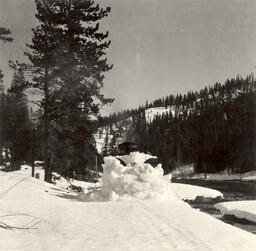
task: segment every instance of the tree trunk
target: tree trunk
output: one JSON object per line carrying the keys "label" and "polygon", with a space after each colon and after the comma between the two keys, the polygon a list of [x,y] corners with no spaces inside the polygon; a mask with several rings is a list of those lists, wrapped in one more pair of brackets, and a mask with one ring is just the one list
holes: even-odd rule
{"label": "tree trunk", "polygon": [[32,171],[31,176],[34,177],[35,173],[35,126],[33,129],[33,137],[32,141],[33,139],[33,143],[32,148],[33,146],[32,151]]}
{"label": "tree trunk", "polygon": [[4,107],[3,109],[4,103],[4,98],[2,93],[1,97],[0,112],[0,165],[4,164],[3,163],[3,157],[2,155],[3,151],[3,115]]}
{"label": "tree trunk", "polygon": [[203,167],[204,175],[205,180],[207,177],[207,171],[206,166],[203,160],[202,163]]}
{"label": "tree trunk", "polygon": [[49,91],[48,74],[48,70],[46,67],[45,72],[44,93],[45,94],[44,107],[44,150],[44,162],[45,174],[44,181],[51,183],[52,179],[51,174],[50,155],[49,148]]}

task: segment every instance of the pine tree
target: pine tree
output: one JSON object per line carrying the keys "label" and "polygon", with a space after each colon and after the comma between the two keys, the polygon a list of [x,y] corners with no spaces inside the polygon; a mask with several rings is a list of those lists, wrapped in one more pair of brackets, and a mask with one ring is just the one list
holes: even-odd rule
{"label": "pine tree", "polygon": [[0,26],[0,40],[4,42],[12,42],[13,40],[14,39],[10,37],[11,31],[8,29],[4,27]]}
{"label": "pine tree", "polygon": [[6,137],[8,142],[8,146],[11,154],[11,164],[14,169],[19,167],[20,163],[24,161],[28,154],[30,147],[30,136],[31,126],[28,109],[26,96],[24,93],[24,86],[25,80],[24,73],[21,71],[17,72],[14,72],[12,83],[10,88],[8,89],[6,101],[6,120],[7,124],[6,131]]}
{"label": "pine tree", "polygon": [[51,165],[58,166],[62,158],[65,164],[62,167],[69,169],[73,167],[81,165],[84,147],[89,142],[93,145],[91,126],[90,120],[92,116],[98,116],[100,106],[113,100],[104,98],[100,91],[103,86],[104,73],[113,67],[108,65],[105,56],[105,50],[110,46],[110,41],[107,42],[108,32],[104,33],[99,32],[99,21],[108,15],[110,8],[102,9],[91,0],[58,0],[54,1],[46,0],[36,0],[37,12],[36,16],[41,24],[33,30],[33,36],[32,45],[28,46],[33,51],[27,54],[33,65],[34,80],[35,82],[34,86],[43,92],[43,100],[41,104],[44,108],[45,168],[45,181],[51,181]]}
{"label": "pine tree", "polygon": [[[4,164],[3,163],[3,159],[2,157],[4,138],[4,120],[3,116],[4,112],[4,101],[5,97],[4,92],[4,86],[2,85],[4,76],[2,71],[0,68],[0,165]],[[4,27],[0,26],[0,41],[7,42],[12,42],[13,40],[14,39],[10,37],[11,31],[8,29]]]}
{"label": "pine tree", "polygon": [[0,70],[0,165],[4,164],[3,163],[3,158],[2,154],[3,152],[4,134],[4,129],[5,125],[4,118],[4,99],[5,101],[4,86],[2,85],[3,79],[3,75],[1,69]]}

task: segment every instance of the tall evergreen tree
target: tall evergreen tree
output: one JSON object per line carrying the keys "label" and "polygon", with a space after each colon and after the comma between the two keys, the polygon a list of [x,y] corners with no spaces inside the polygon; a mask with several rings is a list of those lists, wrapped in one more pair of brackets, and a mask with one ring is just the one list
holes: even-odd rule
{"label": "tall evergreen tree", "polygon": [[10,37],[11,31],[8,29],[4,27],[0,26],[0,40],[4,42],[11,42],[14,40],[12,39],[14,38]]}
{"label": "tall evergreen tree", "polygon": [[11,155],[11,163],[12,167],[17,168],[19,167],[20,163],[24,161],[28,156],[30,145],[30,136],[31,126],[30,122],[28,109],[26,96],[24,93],[24,87],[25,79],[23,71],[15,72],[14,73],[12,81],[11,86],[8,90],[7,94],[6,103],[6,113],[5,117],[6,123],[6,136],[8,143],[8,147],[10,151]]}
{"label": "tall evergreen tree", "polygon": [[1,69],[0,70],[0,165],[4,164],[3,163],[3,157],[2,155],[3,151],[4,133],[4,125],[5,127],[4,120],[4,99],[5,101],[4,86],[2,85],[3,81],[3,75]]}
{"label": "tall evergreen tree", "polygon": [[[5,97],[4,92],[3,79],[4,76],[2,71],[0,68],[0,165],[3,164],[2,152],[3,152],[4,133],[4,117],[3,119],[4,113],[4,101]],[[8,29],[4,27],[0,26],[0,41],[7,42],[12,42],[14,38],[10,37],[11,31]]]}
{"label": "tall evergreen tree", "polygon": [[[41,24],[33,30],[33,36],[32,45],[28,45],[32,52],[27,53],[34,67],[33,71],[34,75],[35,87],[39,88],[43,93],[43,100],[41,104],[44,110],[45,152],[45,181],[51,181],[51,165],[57,167],[62,159],[64,163],[63,167],[69,169],[79,165],[81,166],[83,162],[81,158],[85,154],[79,154],[84,152],[86,143],[92,141],[90,123],[91,117],[99,114],[100,105],[110,102],[110,99],[105,99],[99,90],[103,87],[104,73],[113,67],[108,65],[105,56],[105,50],[110,46],[110,41],[107,40],[108,32],[104,33],[99,32],[99,21],[110,13],[110,8],[102,9],[91,0],[58,0],[54,1],[46,0],[36,0],[37,12],[36,16]],[[59,148],[59,152],[53,151]]]}

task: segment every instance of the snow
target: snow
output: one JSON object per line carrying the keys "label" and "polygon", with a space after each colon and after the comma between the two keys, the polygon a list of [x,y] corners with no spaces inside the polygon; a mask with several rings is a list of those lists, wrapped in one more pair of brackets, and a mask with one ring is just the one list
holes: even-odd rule
{"label": "snow", "polygon": [[[35,161],[35,177],[37,176],[39,179],[43,181],[44,179],[44,170],[42,166],[39,166],[39,163],[43,164],[39,161]],[[31,166],[27,164],[23,164],[22,166],[21,164],[21,168],[20,171],[13,172],[11,173],[22,174],[27,176],[31,176],[32,171],[32,167]]]}
{"label": "snow", "polygon": [[[207,176],[206,180],[241,180],[241,175],[239,174],[230,174],[223,172],[225,173],[215,173],[217,174],[208,173]],[[191,177],[193,179],[205,179],[203,173],[199,173],[201,174],[196,174]]]}
{"label": "snow", "polygon": [[256,171],[251,171],[253,172],[248,172],[243,175],[242,181],[256,181]]}
{"label": "snow", "polygon": [[256,181],[256,175],[251,175],[253,176],[244,177],[243,176],[242,181]]}
{"label": "snow", "polygon": [[[91,190],[96,190],[100,188],[102,183],[98,182],[93,183],[89,182],[86,182],[74,179],[72,179],[69,181],[58,174],[54,172],[53,171],[54,182],[55,186],[59,188],[67,190],[69,189],[71,184],[75,186],[79,186],[83,189],[84,193],[88,193]],[[32,167],[26,164],[22,165],[21,166],[21,170],[14,172],[11,173],[14,175],[22,175],[27,177],[31,177]],[[37,173],[38,174],[39,180],[44,181],[44,171],[43,167],[37,166],[35,166],[35,177]],[[35,162],[38,164],[42,164],[42,162],[38,161]]]}
{"label": "snow", "polygon": [[[234,173],[230,173],[227,169],[223,171],[218,173],[207,173],[206,181],[207,180],[233,180],[252,181],[256,181],[256,171],[253,171],[242,174]],[[176,179],[205,179],[204,173],[196,173],[195,174],[193,165],[186,165],[178,168],[171,172],[172,176]]]}
{"label": "snow", "polygon": [[179,199],[186,200],[194,200],[198,197],[214,198],[223,197],[223,194],[220,192],[216,190],[208,188],[206,188],[198,186],[183,184],[175,183],[171,183],[170,185],[171,189],[176,195]]}
{"label": "snow", "polygon": [[99,200],[103,201],[110,200],[118,200],[141,199],[150,199],[171,200],[169,199],[177,200],[177,198],[169,188],[169,179],[165,177],[160,163],[154,168],[149,164],[144,163],[146,160],[152,158],[152,156],[138,152],[134,152],[125,156],[119,156],[119,158],[123,157],[123,158],[127,164],[126,166],[122,165],[118,159],[112,156],[106,157],[104,159],[102,182],[103,183],[101,191],[91,192],[88,198],[87,194],[83,199],[94,200]]}
{"label": "snow", "polygon": [[68,181],[68,180],[62,177],[58,174],[57,173],[53,173],[53,176],[57,178],[57,179],[54,180],[54,184],[59,188],[66,189],[70,190],[71,183],[74,186],[80,187],[83,189],[83,193],[87,193],[92,190],[96,190],[100,188],[102,186],[100,181],[94,183],[90,182],[80,181],[81,180],[72,179]]}
{"label": "snow", "polygon": [[11,230],[0,228],[0,250],[32,250],[61,250],[65,251],[78,250],[167,250],[173,251],[190,250],[229,250],[254,250],[256,239],[254,235],[220,221],[206,214],[191,208],[184,202],[176,201],[139,200],[101,202],[83,202],[74,194],[38,180],[21,175],[10,173],[1,173],[1,182],[6,188],[20,182],[7,192],[1,184],[0,191],[1,196],[0,203],[0,222],[17,227],[32,226],[30,230]]}
{"label": "snow", "polygon": [[174,117],[175,113],[175,107],[173,106],[168,106],[167,108],[163,107],[159,107],[149,108],[145,110],[145,114],[146,120],[147,123],[151,123],[153,121],[156,116],[160,116],[164,114],[170,113],[171,112]]}
{"label": "snow", "polygon": [[[247,177],[247,173],[241,174],[228,174],[227,172],[223,172],[221,173],[211,174],[207,174],[207,176],[206,180],[234,180],[251,181],[256,181],[256,174],[248,176]],[[195,174],[192,176],[189,177],[192,179],[205,179],[203,173],[199,174]]]}
{"label": "snow", "polygon": [[151,155],[138,152],[133,152],[129,155],[115,156],[115,158],[122,160],[127,164],[125,165],[132,165],[137,164],[142,165],[149,159],[154,159],[158,157],[154,156]]}
{"label": "snow", "polygon": [[[218,191],[187,185],[169,183],[169,176],[163,176],[161,165],[154,169],[148,164],[144,164],[142,154],[130,154],[130,164],[124,166],[116,159],[112,157],[106,157],[102,182],[101,195],[107,195],[108,201],[95,200],[87,203],[80,194],[58,187],[66,183],[62,181],[55,185],[46,183],[40,180],[29,177],[31,173],[29,166],[23,166],[22,170],[8,173],[0,172],[0,250],[10,251],[15,250],[44,250],[48,251],[55,250],[69,251],[76,250],[157,250],[182,251],[186,250],[195,251],[211,251],[215,250],[228,251],[234,250],[247,251],[255,250],[256,242],[255,235],[220,221],[209,215],[194,209],[180,199],[193,198],[197,195],[212,196],[218,196]],[[79,182],[92,195],[91,189],[97,194],[96,190],[101,188],[96,186],[92,187],[88,182]],[[44,172],[39,167],[37,171]]]}
{"label": "snow", "polygon": [[96,144],[96,148],[99,153],[102,153],[103,149],[105,144],[109,142],[106,142],[106,136],[109,132],[108,133],[108,129],[104,128],[99,128],[97,132],[97,133],[94,134],[94,136]]}
{"label": "snow", "polygon": [[194,174],[194,165],[183,165],[176,168],[176,169],[171,172],[172,177],[176,179],[191,178]]}
{"label": "snow", "polygon": [[253,222],[256,222],[256,200],[250,200],[246,201],[236,201],[219,203],[213,206],[218,209],[224,214],[233,215],[241,219],[246,219]]}

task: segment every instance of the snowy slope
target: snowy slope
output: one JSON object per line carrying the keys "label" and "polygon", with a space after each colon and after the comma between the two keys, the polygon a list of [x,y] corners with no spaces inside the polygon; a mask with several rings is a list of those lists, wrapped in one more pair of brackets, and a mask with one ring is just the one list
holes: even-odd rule
{"label": "snowy slope", "polygon": [[254,201],[236,201],[219,203],[213,206],[218,209],[224,214],[233,215],[241,219],[246,219],[253,222],[256,222],[256,200],[252,200]]}
{"label": "snowy slope", "polygon": [[[238,250],[255,251],[256,239],[254,235],[220,221],[206,214],[191,208],[185,202],[174,200],[165,201],[153,200],[139,200],[96,202],[83,202],[77,194],[61,189],[57,187],[26,176],[23,171],[12,173],[0,173],[0,250],[40,250],[121,250],[163,250],[176,251],[193,250],[197,251],[218,250],[225,251]],[[16,229],[5,229],[6,226],[16,227]]]}
{"label": "snowy slope", "polygon": [[[86,203],[77,201],[71,197],[64,198],[50,197],[38,192],[37,195],[39,202],[36,206],[32,201],[23,204],[19,210],[28,214],[39,216],[42,221],[36,227],[39,229],[21,232],[17,231],[0,230],[1,236],[1,240],[0,244],[3,250],[19,249],[34,250],[127,250],[231,250],[239,247],[239,250],[253,250],[252,247],[256,245],[256,241],[254,236],[248,233],[221,222],[207,215],[192,209],[182,203],[177,203],[150,201],[137,201],[94,203]],[[1,210],[4,214],[6,209],[5,206]],[[16,215],[15,223],[17,224],[18,217]]]}
{"label": "snowy slope", "polygon": [[161,115],[169,113],[171,112],[174,117],[175,113],[175,108],[174,106],[170,106],[166,108],[164,107],[159,107],[149,108],[145,110],[145,114],[146,120],[147,123],[151,123],[157,115],[158,116],[163,116]]}

